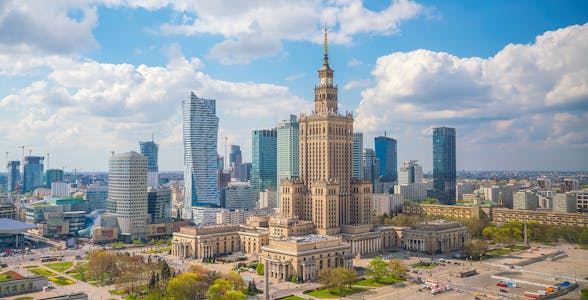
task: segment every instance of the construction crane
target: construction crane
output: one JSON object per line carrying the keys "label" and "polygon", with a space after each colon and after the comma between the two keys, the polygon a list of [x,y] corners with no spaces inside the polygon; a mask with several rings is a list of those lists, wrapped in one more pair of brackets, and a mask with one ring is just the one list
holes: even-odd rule
{"label": "construction crane", "polygon": [[20,145],[22,146],[18,146],[21,150],[22,155],[21,158],[21,164],[23,175],[24,173],[24,154],[25,148],[31,147],[33,145]]}

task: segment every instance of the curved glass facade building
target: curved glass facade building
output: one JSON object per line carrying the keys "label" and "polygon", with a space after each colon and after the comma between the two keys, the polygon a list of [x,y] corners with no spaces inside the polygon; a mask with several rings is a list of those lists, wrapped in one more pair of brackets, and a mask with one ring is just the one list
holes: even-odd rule
{"label": "curved glass facade building", "polygon": [[185,170],[184,177],[184,207],[182,215],[183,219],[192,219],[192,207],[197,206],[219,206],[219,196],[217,170],[217,146],[218,124],[219,119],[216,115],[216,100],[198,98],[194,93],[191,93],[188,99],[183,101],[183,127],[184,161]]}
{"label": "curved glass facade building", "polygon": [[153,141],[146,141],[144,142],[139,142],[141,155],[142,154],[147,157],[148,163],[148,186],[153,186],[155,187],[159,185],[158,174],[158,145]]}

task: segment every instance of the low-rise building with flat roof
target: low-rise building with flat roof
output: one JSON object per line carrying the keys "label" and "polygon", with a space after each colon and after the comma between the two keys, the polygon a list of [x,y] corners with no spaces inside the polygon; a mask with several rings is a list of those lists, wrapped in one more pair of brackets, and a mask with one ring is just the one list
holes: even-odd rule
{"label": "low-rise building with flat roof", "polygon": [[457,222],[438,219],[438,220],[415,223],[403,231],[403,236],[405,249],[412,251],[423,252],[431,254],[435,254],[446,253],[463,249],[464,244],[471,239],[471,237],[466,227]]}

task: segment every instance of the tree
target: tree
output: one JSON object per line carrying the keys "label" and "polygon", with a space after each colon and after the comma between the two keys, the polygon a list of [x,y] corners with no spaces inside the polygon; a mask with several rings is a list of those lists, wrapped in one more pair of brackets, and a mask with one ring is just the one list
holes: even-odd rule
{"label": "tree", "polygon": [[588,245],[588,229],[583,229],[581,233],[579,235],[578,240],[578,244],[583,245]]}
{"label": "tree", "polygon": [[464,251],[468,256],[476,259],[482,256],[488,249],[488,245],[487,241],[483,240],[474,239],[469,241],[464,244]]}
{"label": "tree", "polygon": [[407,274],[408,270],[402,261],[401,261],[397,259],[390,259],[388,263],[388,267],[390,272],[393,276],[397,278],[399,277],[403,277]]}
{"label": "tree", "polygon": [[247,298],[247,296],[241,291],[233,290],[229,290],[223,295],[222,299],[225,300],[246,300]]}
{"label": "tree", "polygon": [[233,271],[227,273],[222,276],[222,278],[228,281],[231,285],[231,289],[236,290],[244,290],[246,287],[245,281],[243,279],[240,275]]}
{"label": "tree", "polygon": [[206,282],[207,286],[209,286],[213,284],[215,280],[221,277],[219,272],[214,271],[201,266],[195,265],[191,265],[188,270],[188,272],[190,272],[195,273],[200,275],[202,281]]}
{"label": "tree", "polygon": [[439,202],[437,198],[429,197],[427,197],[423,202],[423,204],[439,204]]}
{"label": "tree", "polygon": [[231,290],[231,283],[224,279],[220,278],[216,280],[215,280],[214,284],[209,287],[206,294],[207,295],[209,300],[223,300],[223,298],[228,291]]}
{"label": "tree", "polygon": [[367,267],[368,274],[372,275],[372,276],[376,282],[380,282],[381,278],[389,274],[388,265],[388,263],[382,259],[378,257],[370,261],[370,262]]}
{"label": "tree", "polygon": [[319,280],[331,293],[336,294],[343,294],[345,285],[349,284],[355,280],[356,276],[355,272],[342,267],[336,268],[324,268],[319,271]]}
{"label": "tree", "polygon": [[161,278],[165,281],[166,281],[171,278],[171,270],[169,266],[165,260],[162,260],[160,264],[160,268]]}
{"label": "tree", "polygon": [[108,253],[104,251],[97,251],[92,253],[89,257],[88,264],[88,271],[93,278],[98,278],[102,284],[105,278],[110,278],[118,276],[118,269],[116,260],[116,256]]}
{"label": "tree", "polygon": [[259,275],[264,275],[264,267],[263,263],[259,262],[256,268],[256,273]]}
{"label": "tree", "polygon": [[181,274],[174,278],[170,280],[167,286],[167,293],[172,299],[177,300],[192,300],[205,299],[206,295],[205,292],[208,287],[204,281],[200,280],[200,276],[198,274],[186,272]]}

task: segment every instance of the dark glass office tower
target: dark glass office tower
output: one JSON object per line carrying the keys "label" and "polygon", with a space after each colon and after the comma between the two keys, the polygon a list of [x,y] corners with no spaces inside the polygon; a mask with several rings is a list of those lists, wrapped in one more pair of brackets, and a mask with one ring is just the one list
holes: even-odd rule
{"label": "dark glass office tower", "polygon": [[456,203],[456,132],[455,128],[443,127],[434,128],[433,135],[433,183],[436,196],[441,204],[451,205]]}
{"label": "dark glass office tower", "polygon": [[380,165],[379,169],[380,181],[383,182],[395,182],[398,180],[397,165],[397,141],[392,138],[384,136],[375,137],[375,154],[379,161]]}

